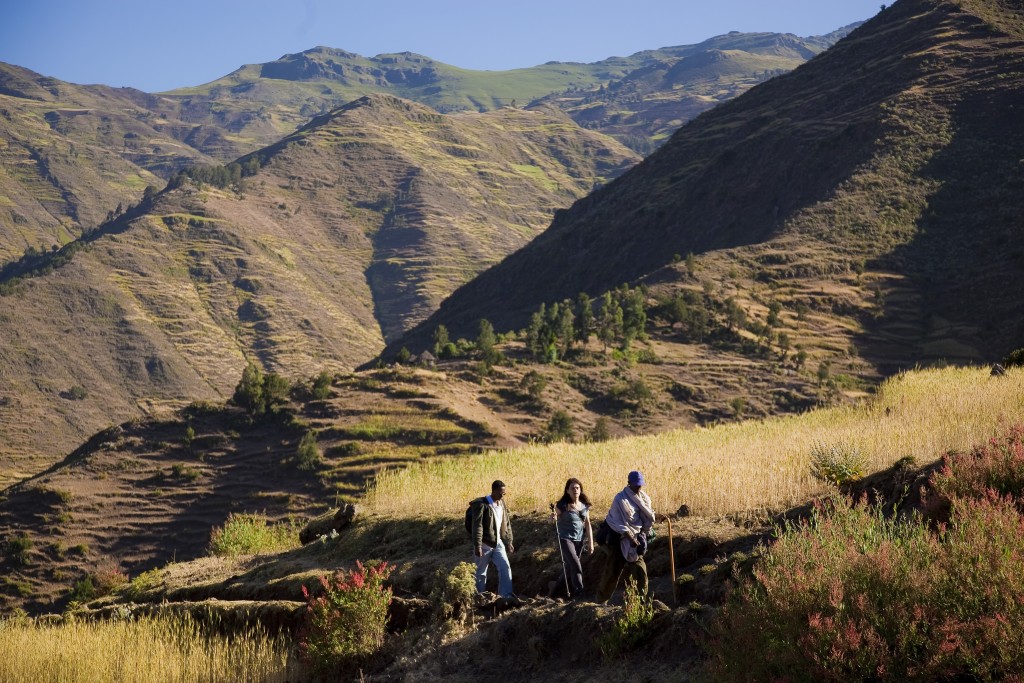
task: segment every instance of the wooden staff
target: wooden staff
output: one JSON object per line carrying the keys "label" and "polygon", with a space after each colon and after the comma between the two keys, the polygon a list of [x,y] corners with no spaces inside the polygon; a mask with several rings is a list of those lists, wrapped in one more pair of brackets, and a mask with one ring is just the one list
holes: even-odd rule
{"label": "wooden staff", "polygon": [[674,553],[672,525],[671,518],[666,515],[666,519],[668,527],[668,540],[670,559],[670,566],[672,585],[672,592],[674,604],[678,605],[678,588],[676,580],[676,573]]}

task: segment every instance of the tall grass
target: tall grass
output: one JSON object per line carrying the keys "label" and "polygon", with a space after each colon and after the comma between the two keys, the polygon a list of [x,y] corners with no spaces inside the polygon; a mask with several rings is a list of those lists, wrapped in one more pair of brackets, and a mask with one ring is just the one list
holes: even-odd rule
{"label": "tall grass", "polygon": [[1004,377],[990,377],[987,368],[947,368],[906,373],[885,382],[872,398],[858,405],[816,410],[804,414],[590,444],[558,444],[503,451],[481,456],[427,463],[381,472],[367,494],[368,507],[382,513],[408,515],[409,509],[428,514],[458,515],[471,498],[486,493],[491,481],[499,478],[507,484],[510,506],[518,512],[541,511],[559,495],[567,477],[579,477],[600,511],[624,485],[629,470],[643,470],[657,512],[673,512],[686,503],[694,514],[710,516],[757,509],[782,509],[824,492],[827,485],[812,475],[811,452],[815,444],[841,443],[857,449],[865,457],[867,473],[887,468],[904,456],[913,456],[922,462],[935,459],[952,450],[965,451],[1024,418],[1024,369],[1013,369]]}
{"label": "tall grass", "polygon": [[101,622],[68,621],[59,625],[40,625],[27,620],[0,621],[0,680],[39,683],[274,683],[301,680],[302,671],[290,652],[290,640],[253,630],[233,637],[205,635],[196,623],[187,619],[163,620],[142,619],[135,621]]}

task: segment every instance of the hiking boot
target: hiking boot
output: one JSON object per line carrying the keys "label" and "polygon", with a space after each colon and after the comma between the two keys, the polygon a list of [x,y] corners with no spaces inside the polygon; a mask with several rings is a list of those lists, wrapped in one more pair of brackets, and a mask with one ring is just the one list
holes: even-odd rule
{"label": "hiking boot", "polygon": [[514,593],[502,597],[501,599],[504,605],[508,607],[521,607],[527,604]]}

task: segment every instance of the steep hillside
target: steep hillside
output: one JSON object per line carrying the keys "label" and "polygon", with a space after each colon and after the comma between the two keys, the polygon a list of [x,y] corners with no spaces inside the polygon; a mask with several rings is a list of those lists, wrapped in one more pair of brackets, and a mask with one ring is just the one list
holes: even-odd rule
{"label": "steep hillside", "polygon": [[320,47],[264,64],[248,65],[212,83],[162,94],[67,83],[12,65],[0,64],[0,262],[19,257],[27,248],[46,249],[63,244],[105,220],[111,212],[137,202],[147,184],[157,186],[180,169],[200,163],[226,162],[275,142],[309,122],[311,118],[371,93],[388,93],[426,104],[441,112],[493,110],[510,104],[540,106],[546,102],[566,110],[580,125],[612,135],[644,154],[691,117],[748,89],[752,84],[797,66],[845,34],[841,31],[822,37],[802,38],[780,34],[728,34],[697,45],[663,48],[589,64],[554,62],[530,68],[496,72],[459,69],[410,52],[366,58],[337,49]]}
{"label": "steep hillside", "polygon": [[[874,367],[887,371],[919,362],[999,358],[1024,338],[1024,302],[1007,283],[1018,281],[1024,271],[1022,204],[1024,136],[1018,112],[1024,104],[1024,47],[1020,3],[900,0],[815,60],[699,117],[628,174],[558,214],[550,229],[523,249],[455,293],[432,318],[394,346],[422,347],[438,324],[464,335],[486,316],[500,329],[521,328],[538,305],[586,291],[594,295],[624,281],[645,277],[671,291],[693,287],[722,292],[754,314],[773,299],[801,320],[809,309],[829,320],[841,339],[827,354],[861,353]],[[698,255],[685,267],[677,261],[689,253]]]}
{"label": "steep hillside", "polygon": [[[47,249],[64,244],[103,222],[110,211],[137,201],[147,184],[162,184],[161,180],[123,157],[121,151],[131,140],[120,136],[115,141],[97,129],[94,113],[97,97],[85,97],[81,89],[53,80],[46,80],[26,70],[0,64],[0,263],[19,257],[27,249]],[[107,133],[116,127],[114,123],[105,123]],[[120,107],[128,104],[121,98]]]}
{"label": "steep hillside", "polygon": [[427,316],[454,287],[527,242],[548,224],[552,213],[637,161],[636,155],[610,139],[581,129],[561,113],[505,109],[485,114],[443,116],[426,107],[388,96],[373,96],[337,110],[242,163],[254,174],[223,188],[183,181],[59,253],[33,261],[29,270],[7,269],[0,304],[0,421],[4,433],[5,477],[23,476],[52,462],[100,427],[176,402],[223,397],[233,389],[248,356],[287,376],[311,376],[324,369],[344,370],[373,357],[388,339]]}
{"label": "steep hillside", "polygon": [[639,150],[649,152],[685,123],[715,105],[733,98],[759,83],[791,70],[828,48],[855,28],[856,24],[823,36],[801,38],[790,34],[730,32],[695,45],[672,47],[638,53],[629,58],[630,66],[624,76],[590,88],[574,87],[539,100],[556,104],[583,126],[612,135]]}

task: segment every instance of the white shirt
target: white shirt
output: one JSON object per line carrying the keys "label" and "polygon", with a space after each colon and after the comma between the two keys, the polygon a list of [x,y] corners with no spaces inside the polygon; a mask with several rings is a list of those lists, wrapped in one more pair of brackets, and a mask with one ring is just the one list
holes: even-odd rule
{"label": "white shirt", "polygon": [[503,543],[501,537],[501,532],[504,510],[503,506],[498,502],[494,501],[492,497],[489,494],[486,499],[494,514],[496,526],[496,533],[497,543],[496,547],[503,547]]}

